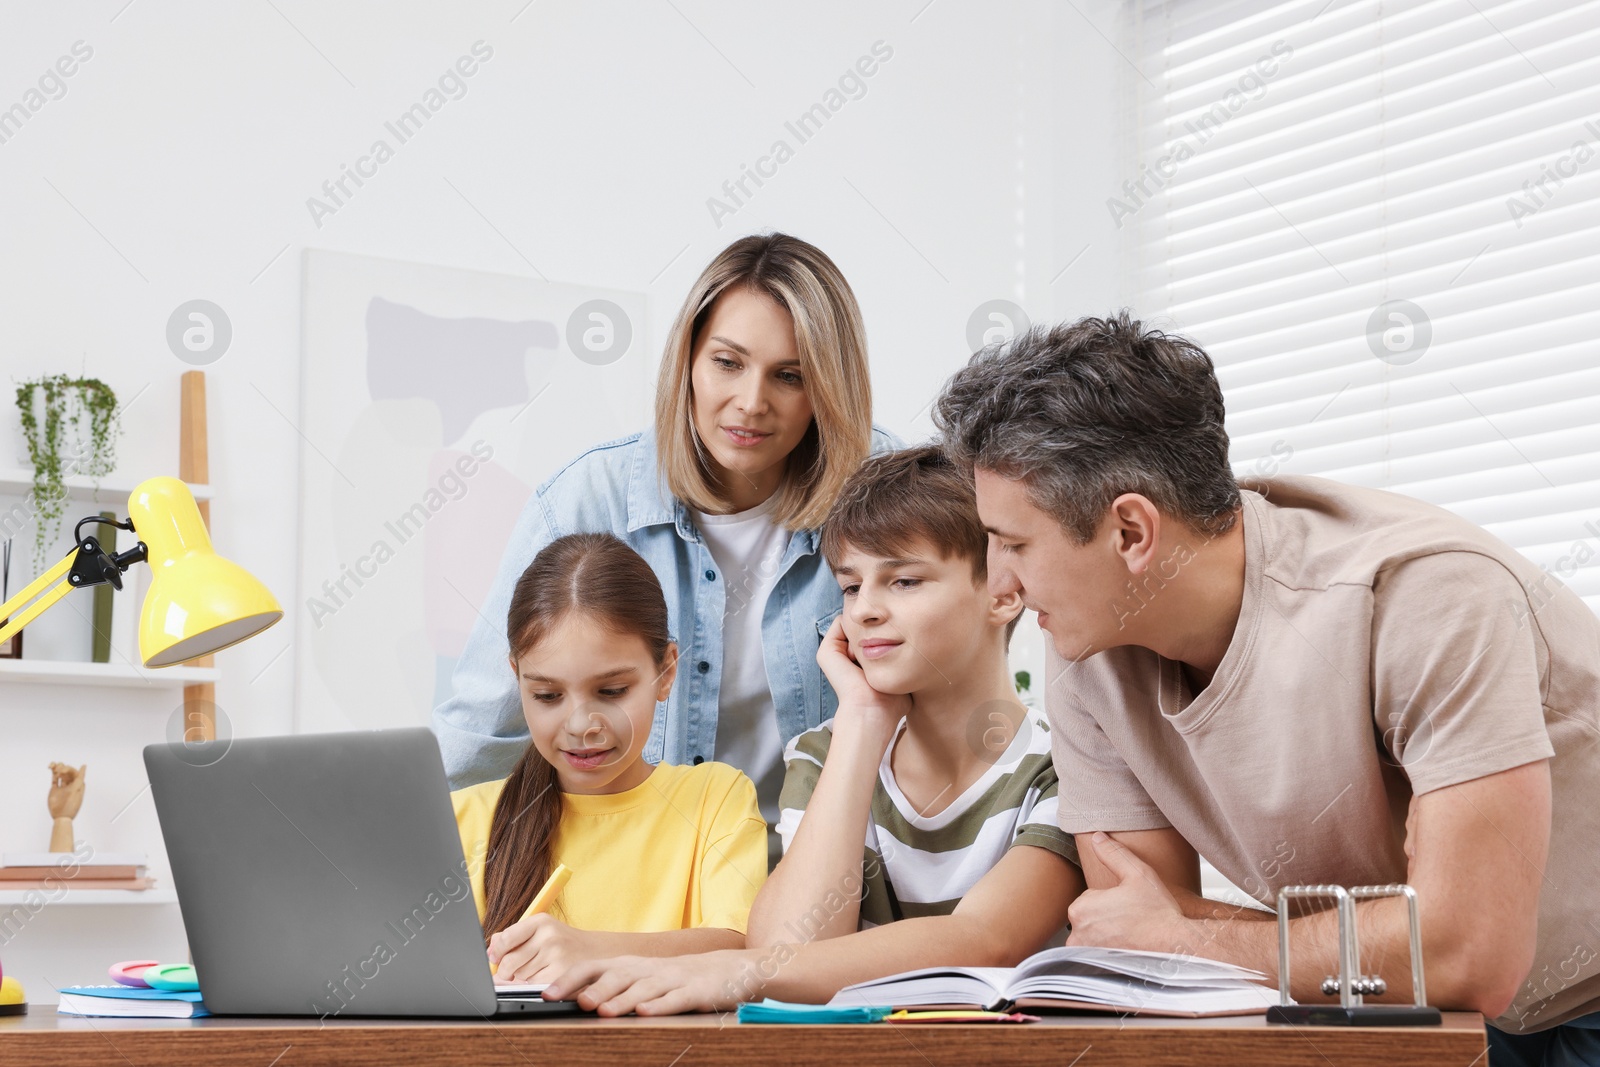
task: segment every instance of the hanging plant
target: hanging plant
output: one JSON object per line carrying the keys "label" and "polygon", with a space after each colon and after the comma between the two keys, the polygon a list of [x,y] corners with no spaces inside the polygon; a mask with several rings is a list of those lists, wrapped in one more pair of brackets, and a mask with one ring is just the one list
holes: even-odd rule
{"label": "hanging plant", "polygon": [[[112,471],[115,465],[116,397],[111,388],[98,379],[53,375],[24,381],[17,386],[16,400],[33,473],[34,507],[38,517],[34,549],[35,570],[43,570],[46,549],[58,535],[66,499],[65,477],[79,473],[96,480]],[[44,425],[39,427],[35,395],[42,394]],[[70,441],[72,452],[63,456],[63,445]],[[86,441],[84,419],[88,421]],[[63,431],[70,424],[70,436]]]}

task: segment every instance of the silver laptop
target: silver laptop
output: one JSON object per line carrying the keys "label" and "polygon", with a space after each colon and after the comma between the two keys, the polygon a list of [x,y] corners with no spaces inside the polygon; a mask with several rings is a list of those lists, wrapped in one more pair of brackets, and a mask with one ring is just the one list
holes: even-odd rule
{"label": "silver laptop", "polygon": [[425,728],[391,730],[149,745],[144,757],[204,1003],[212,1013],[249,1015],[493,1017],[582,1013],[574,1002],[547,1002],[536,994],[496,995],[436,738]]}

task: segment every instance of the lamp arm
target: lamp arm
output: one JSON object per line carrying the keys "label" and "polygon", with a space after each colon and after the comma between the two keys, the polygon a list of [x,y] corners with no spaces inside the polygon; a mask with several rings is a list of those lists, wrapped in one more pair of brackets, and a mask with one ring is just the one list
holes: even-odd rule
{"label": "lamp arm", "polygon": [[[72,587],[61,580],[70,569],[78,554],[74,551],[50,568],[12,598],[0,606],[0,619],[6,620],[0,627],[0,643],[8,640],[70,591]],[[33,601],[36,596],[37,600],[24,610],[22,606]]]}

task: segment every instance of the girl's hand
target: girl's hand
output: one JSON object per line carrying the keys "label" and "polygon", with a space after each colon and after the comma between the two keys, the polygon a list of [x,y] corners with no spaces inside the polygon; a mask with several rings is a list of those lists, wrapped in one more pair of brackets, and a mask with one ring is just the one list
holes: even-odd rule
{"label": "girl's hand", "polygon": [[886,748],[899,723],[911,708],[910,696],[902,694],[883,694],[872,688],[859,664],[851,655],[841,616],[835,618],[817,652],[817,661],[838,697],[839,705],[836,727],[854,721],[873,730],[881,738]]}
{"label": "girl's hand", "polygon": [[595,939],[590,932],[575,929],[547,914],[542,913],[528,917],[491,936],[488,945],[489,960],[498,966],[494,977],[497,982],[547,982],[576,964],[595,955]]}

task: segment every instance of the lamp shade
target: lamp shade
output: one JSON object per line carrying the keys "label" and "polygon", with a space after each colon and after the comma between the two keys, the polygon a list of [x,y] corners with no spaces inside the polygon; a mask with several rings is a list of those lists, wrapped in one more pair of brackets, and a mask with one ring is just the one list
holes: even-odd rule
{"label": "lamp shade", "polygon": [[139,484],[129,498],[128,513],[137,536],[146,545],[153,578],[141,611],[139,638],[141,659],[148,668],[176,665],[227,648],[275,624],[284,612],[267,588],[243,568],[215,553],[191,491],[182,481],[171,477],[156,477]]}

